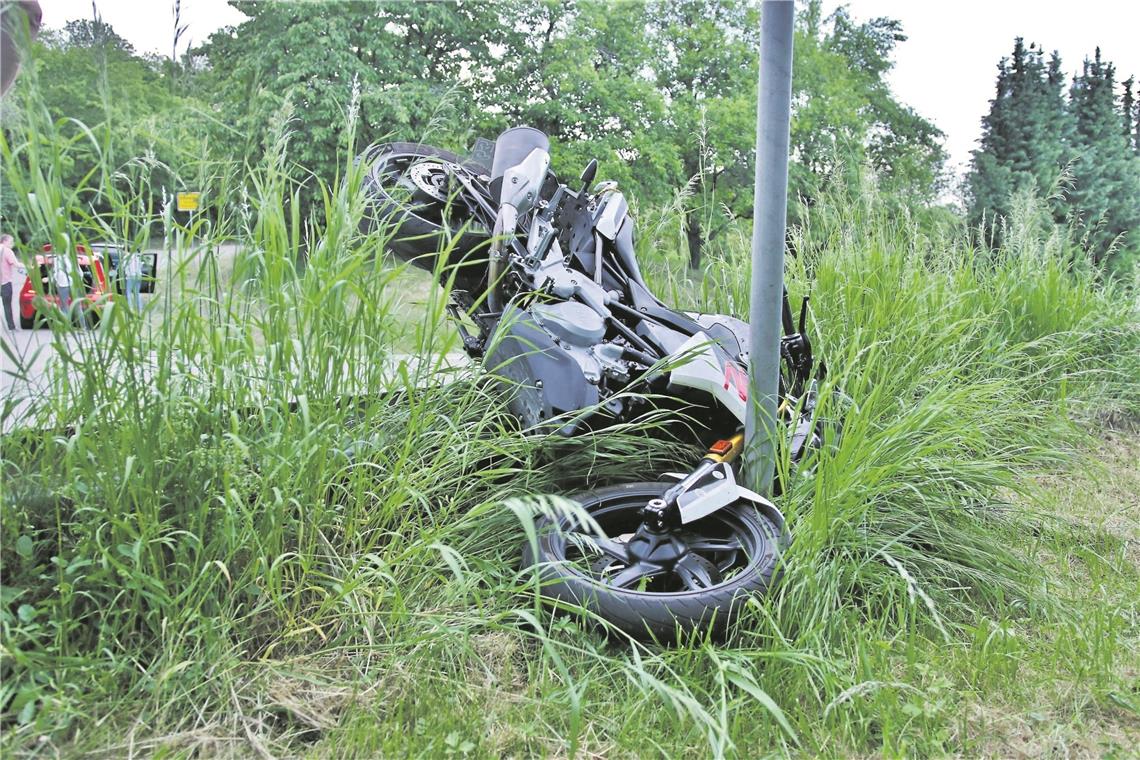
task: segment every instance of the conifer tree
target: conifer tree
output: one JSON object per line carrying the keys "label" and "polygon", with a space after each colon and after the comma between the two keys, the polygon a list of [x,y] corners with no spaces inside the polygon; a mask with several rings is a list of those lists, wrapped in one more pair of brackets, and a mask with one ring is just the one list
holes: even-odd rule
{"label": "conifer tree", "polygon": [[1094,261],[1101,262],[1121,236],[1140,228],[1140,164],[1127,136],[1120,128],[1120,117],[1116,101],[1114,65],[1103,61],[1098,47],[1094,59],[1085,60],[1081,74],[1075,77],[1070,92],[1070,107],[1074,117],[1073,148],[1077,158],[1071,201],[1075,212],[1086,228],[1089,252]]}
{"label": "conifer tree", "polygon": [[[998,216],[1007,216],[1013,193],[1032,187],[1046,192],[1054,185],[1067,159],[1066,137],[1069,131],[1063,93],[1063,78],[1059,56],[1054,52],[1046,65],[1042,49],[1032,43],[1027,49],[1022,38],[1016,38],[1012,58],[1002,59],[998,68],[997,89],[988,114],[983,119],[983,134],[980,148],[974,152],[972,170],[968,180],[970,199],[970,223],[976,226],[985,221],[988,228]],[[1062,216],[1063,210],[1058,208],[1055,213]]]}
{"label": "conifer tree", "polygon": [[[1001,218],[1009,214],[1012,195],[1030,188],[1041,194],[1050,191],[1066,165],[1072,168],[1072,184],[1067,194],[1053,199],[1053,216],[1058,223],[1074,217],[1083,227],[1090,258],[1099,263],[1119,248],[1140,250],[1140,112],[1132,78],[1125,81],[1118,100],[1115,67],[1102,59],[1099,48],[1071,83],[1067,103],[1060,59],[1054,51],[1046,64],[1041,49],[1017,39],[1011,56],[999,62],[996,93],[984,121],[980,148],[974,152],[967,188],[969,195],[969,220],[991,242],[996,244]],[[1134,254],[1119,257],[1118,265]]]}
{"label": "conifer tree", "polygon": [[1123,82],[1124,91],[1122,99],[1122,110],[1123,132],[1129,145],[1134,147],[1132,134],[1133,126],[1134,98],[1132,89],[1134,84],[1134,77],[1130,77]]}
{"label": "conifer tree", "polygon": [[1136,107],[1134,139],[1134,146],[1137,154],[1140,154],[1140,103]]}

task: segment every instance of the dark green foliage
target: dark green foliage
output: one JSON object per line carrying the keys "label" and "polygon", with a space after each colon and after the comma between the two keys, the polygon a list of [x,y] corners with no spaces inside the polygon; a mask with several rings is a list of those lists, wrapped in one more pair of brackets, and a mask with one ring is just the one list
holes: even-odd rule
{"label": "dark green foliage", "polygon": [[1072,197],[1073,208],[1088,230],[1088,247],[1094,261],[1101,261],[1121,242],[1126,234],[1140,227],[1140,164],[1131,148],[1129,138],[1121,130],[1115,90],[1115,70],[1113,64],[1103,62],[1098,48],[1092,61],[1085,59],[1082,74],[1075,78],[1070,93],[1070,105],[1074,118],[1073,150],[1078,157]]}
{"label": "dark green foliage", "polygon": [[[1029,190],[1047,191],[1056,184],[1069,158],[1066,147],[1068,128],[1060,60],[1055,51],[1046,63],[1043,50],[1031,44],[1027,50],[1021,38],[1016,39],[1012,59],[1002,59],[998,66],[997,89],[989,114],[983,119],[983,132],[980,149],[975,151],[973,168],[968,183],[971,198],[970,223],[985,228],[987,236],[993,238],[996,219],[1009,216],[1013,194]],[[1056,216],[1063,217],[1064,209],[1056,208]]]}
{"label": "dark green foliage", "polygon": [[[36,91],[53,118],[75,118],[94,128],[89,156],[72,152],[64,183],[73,186],[101,160],[93,153],[110,144],[125,159],[152,154],[156,163],[155,185],[171,191],[214,189],[184,167],[201,167],[204,153],[219,167],[258,163],[283,126],[292,136],[289,164],[304,219],[317,205],[317,179],[334,180],[339,152],[390,139],[426,141],[463,153],[477,136],[493,137],[505,127],[529,123],[552,136],[554,169],[563,176],[575,174],[591,157],[600,160],[599,176],[617,180],[642,207],[678,202],[683,209],[692,266],[699,266],[702,250],[730,229],[733,219],[751,216],[759,5],[743,0],[632,0],[618,4],[600,0],[411,3],[402,1],[297,3],[234,0],[249,20],[218,32],[178,62],[141,58],[103,22],[75,22],[36,46],[42,87],[25,80],[23,89]],[[858,23],[842,8],[826,18],[815,1],[801,14],[796,26],[790,215],[797,220],[824,187],[840,183],[856,193],[865,170],[874,171],[885,196],[901,206],[918,207],[935,199],[944,156],[936,128],[893,98],[884,79],[894,45],[903,38],[898,22],[880,18]],[[359,127],[349,147],[336,126],[354,109]]]}
{"label": "dark green foliage", "polygon": [[1135,130],[1134,145],[1137,153],[1140,154],[1140,103],[1138,103],[1135,110]]}
{"label": "dark green foliage", "polygon": [[[510,125],[529,124],[552,136],[554,170],[573,175],[591,158],[599,158],[600,176],[615,179],[643,204],[663,205],[681,192],[693,266],[699,264],[702,245],[724,233],[733,217],[750,216],[759,19],[757,5],[739,0],[632,1],[615,4],[601,0],[512,0],[500,3],[235,3],[250,19],[229,32],[216,34],[199,50],[207,65],[195,84],[225,115],[214,136],[217,148],[242,160],[256,159],[275,120],[287,119],[296,137],[293,161],[317,177],[329,178],[335,166],[337,122],[359,90],[360,144],[386,139],[423,140],[462,152],[479,135],[491,137]],[[865,166],[879,172],[883,188],[909,203],[932,200],[944,157],[935,127],[893,99],[884,80],[893,46],[902,38],[898,23],[883,18],[857,24],[844,9],[825,19],[815,2],[801,18],[796,33],[795,111],[792,138],[796,160],[791,198],[811,203],[822,184],[841,180],[854,187]]]}
{"label": "dark green foliage", "polygon": [[[360,139],[363,144],[378,140],[434,138],[432,123],[443,114],[453,123],[469,125],[476,111],[471,82],[460,75],[468,70],[477,78],[493,59],[492,46],[506,44],[508,31],[500,25],[497,7],[486,3],[267,3],[242,1],[233,4],[251,18],[230,31],[216,33],[197,51],[205,58],[206,70],[199,75],[198,87],[210,97],[223,116],[224,125],[217,130],[218,147],[239,160],[256,161],[267,146],[274,124],[285,119],[293,136],[291,161],[326,181],[334,176],[340,147],[338,127],[350,107],[359,109]],[[445,134],[442,143],[464,148],[466,135]]]}
{"label": "dark green foliage", "polygon": [[1130,77],[1123,82],[1124,91],[1121,103],[1121,109],[1123,132],[1129,147],[1135,147],[1132,133],[1135,108],[1135,103],[1133,93],[1134,77]]}
{"label": "dark green foliage", "polygon": [[942,133],[908,106],[895,100],[885,79],[893,64],[890,58],[897,43],[907,40],[898,21],[880,16],[858,24],[843,7],[825,20],[821,19],[818,5],[812,4],[800,18],[801,29],[795,40],[796,67],[793,95],[799,106],[794,110],[792,129],[793,154],[803,156],[801,172],[793,172],[793,191],[812,205],[825,186],[833,187],[838,179],[846,187],[856,187],[862,170],[870,167],[885,198],[892,201],[908,198],[920,205],[934,200],[940,190],[945,154],[940,144]]}
{"label": "dark green foliage", "polygon": [[[208,154],[206,125],[215,120],[202,101],[182,88],[172,88],[170,61],[137,55],[131,45],[100,20],[71,21],[60,31],[47,30],[31,48],[28,64],[3,102],[3,131],[9,139],[34,123],[42,142],[37,147],[26,146],[14,160],[33,161],[35,153],[56,141],[68,141],[70,149],[51,164],[37,168],[52,175],[50,185],[58,191],[77,194],[78,214],[107,215],[113,206],[112,193],[131,193],[135,175],[145,174],[149,193],[146,205],[160,206],[163,193],[202,188],[203,166],[223,160],[221,150],[202,160]],[[36,190],[35,186],[23,186],[6,172],[0,188],[0,215],[20,238],[36,247],[50,240],[54,222],[42,216],[34,218],[21,213],[21,194]],[[108,165],[115,170],[109,181],[94,188],[89,180],[92,172]],[[118,230],[125,237],[134,237],[136,230]],[[61,198],[55,207],[73,205]],[[140,232],[145,244],[146,230]]]}
{"label": "dark green foliage", "polygon": [[700,267],[702,244],[717,235],[716,214],[707,213],[720,202],[739,214],[750,204],[751,170],[755,127],[756,69],[759,22],[756,8],[727,0],[677,2],[657,2],[652,5],[649,33],[654,51],[653,67],[656,85],[670,102],[669,119],[663,130],[679,155],[681,174],[673,179],[677,186],[689,185],[693,192],[683,202],[691,268]]}
{"label": "dark green foliage", "polygon": [[[798,16],[794,42],[793,95],[789,212],[794,221],[815,201],[824,185],[856,188],[865,170],[876,172],[886,196],[917,205],[934,199],[945,155],[938,143],[941,133],[911,109],[895,101],[884,79],[894,45],[904,39],[898,22],[880,17],[858,24],[843,7],[825,18],[817,1]],[[692,195],[685,200],[687,240],[691,268],[700,265],[702,247],[730,229],[732,218],[751,217],[759,21],[755,6],[730,0],[655,3],[650,31],[658,87],[668,95],[669,115],[665,134],[680,156],[683,173],[677,184],[691,183]]]}
{"label": "dark green foliage", "polygon": [[645,33],[653,13],[644,1],[617,4],[588,0],[573,2],[542,2],[523,0],[500,7],[510,40],[478,89],[482,114],[478,125],[488,138],[508,127],[527,123],[551,135],[555,171],[573,177],[592,157],[600,160],[599,177],[611,178],[630,189],[645,203],[661,204],[669,200],[681,175],[677,149],[665,136],[669,114],[664,95],[645,72],[652,62],[651,40]]}
{"label": "dark green foliage", "polygon": [[1140,242],[1127,236],[1140,225],[1140,168],[1132,135],[1134,100],[1131,78],[1125,82],[1118,107],[1114,66],[1101,60],[1099,48],[1093,61],[1086,60],[1081,74],[1075,77],[1065,99],[1060,59],[1054,51],[1046,63],[1043,50],[1032,43],[1027,49],[1020,37],[1016,39],[1012,56],[999,62],[995,97],[983,122],[983,136],[968,179],[969,220],[991,244],[999,241],[1016,194],[1030,192],[1051,193],[1054,222],[1072,221],[1080,227],[1085,249],[1093,262],[1121,266]]}

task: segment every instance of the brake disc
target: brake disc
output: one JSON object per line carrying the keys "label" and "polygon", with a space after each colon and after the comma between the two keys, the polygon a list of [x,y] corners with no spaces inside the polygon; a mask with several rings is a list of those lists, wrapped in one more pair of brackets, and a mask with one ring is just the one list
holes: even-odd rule
{"label": "brake disc", "polygon": [[408,176],[419,191],[436,200],[443,202],[448,201],[449,177],[447,169],[444,164],[432,161],[421,161],[412,166],[408,172]]}

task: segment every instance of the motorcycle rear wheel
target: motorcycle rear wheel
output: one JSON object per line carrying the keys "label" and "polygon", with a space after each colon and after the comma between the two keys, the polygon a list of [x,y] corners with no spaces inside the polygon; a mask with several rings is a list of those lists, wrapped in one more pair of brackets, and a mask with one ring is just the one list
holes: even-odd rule
{"label": "motorcycle rear wheel", "polygon": [[778,563],[780,530],[770,519],[748,503],[733,504],[676,531],[667,540],[677,539],[683,547],[681,557],[672,567],[647,564],[630,558],[628,543],[641,522],[640,511],[649,499],[661,497],[672,483],[633,483],[581,493],[572,497],[598,525],[603,535],[582,526],[579,518],[569,514],[539,521],[537,546],[524,545],[524,565],[539,566],[543,596],[585,608],[633,637],[668,642],[679,634],[708,630],[721,636],[749,597],[762,594],[770,587]]}

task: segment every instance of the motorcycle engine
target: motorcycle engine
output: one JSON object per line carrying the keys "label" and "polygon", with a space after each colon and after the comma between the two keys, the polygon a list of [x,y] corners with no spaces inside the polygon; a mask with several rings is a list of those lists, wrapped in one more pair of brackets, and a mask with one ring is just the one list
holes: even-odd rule
{"label": "motorcycle engine", "polygon": [[625,374],[625,367],[620,362],[622,350],[620,346],[604,343],[605,323],[596,312],[584,304],[570,301],[552,304],[540,304],[532,307],[531,312],[536,320],[574,360],[579,365],[586,380],[593,384],[599,383],[605,370],[610,369],[612,373]]}
{"label": "motorcycle engine", "polygon": [[[619,380],[628,380],[628,367],[622,359],[622,346],[605,342],[606,325],[600,315],[584,304],[568,301],[558,303],[532,304],[524,311],[510,304],[502,316],[484,365],[501,378],[512,394],[509,407],[530,428],[565,413],[589,408],[611,395],[604,378],[608,375]],[[605,404],[611,414],[620,414],[623,406],[616,398]],[[560,428],[559,433],[571,435],[581,423],[580,419]]]}
{"label": "motorcycle engine", "polygon": [[552,304],[539,304],[532,307],[531,311],[539,322],[554,337],[573,346],[588,347],[602,341],[605,331],[605,326],[601,316],[584,304],[573,302],[563,302]]}

